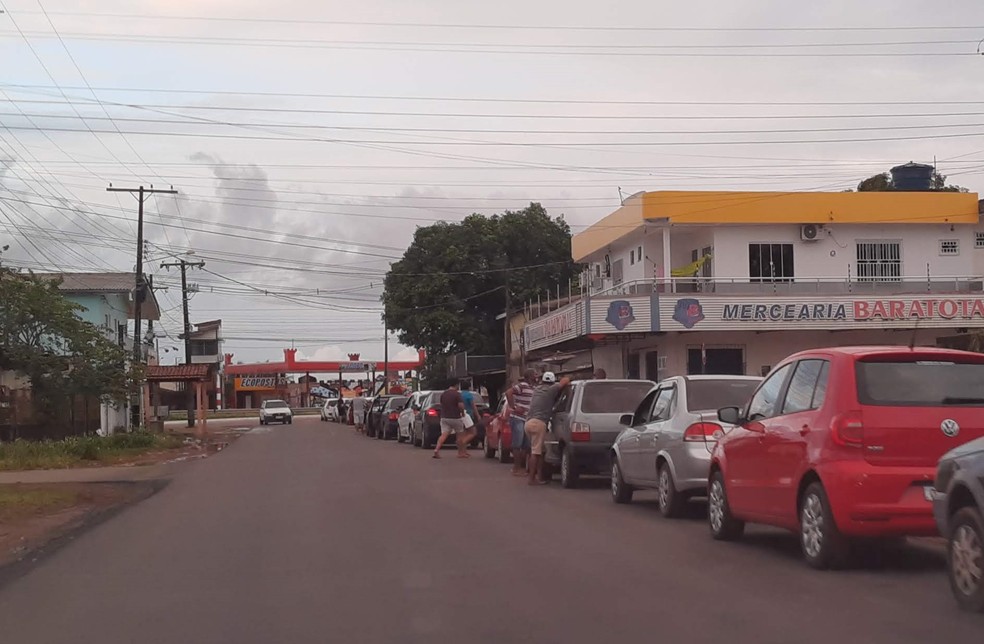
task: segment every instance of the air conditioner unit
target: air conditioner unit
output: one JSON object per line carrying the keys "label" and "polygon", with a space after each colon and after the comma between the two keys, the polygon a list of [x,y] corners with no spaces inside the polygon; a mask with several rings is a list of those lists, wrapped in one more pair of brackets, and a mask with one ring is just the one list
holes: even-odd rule
{"label": "air conditioner unit", "polygon": [[820,226],[813,224],[805,224],[801,226],[800,231],[801,240],[807,242],[818,241],[820,237]]}

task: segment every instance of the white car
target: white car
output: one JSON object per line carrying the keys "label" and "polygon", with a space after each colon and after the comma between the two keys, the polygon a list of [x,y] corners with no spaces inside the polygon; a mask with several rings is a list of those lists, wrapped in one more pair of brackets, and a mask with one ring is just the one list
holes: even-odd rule
{"label": "white car", "polygon": [[269,424],[272,422],[279,422],[283,424],[292,424],[292,411],[288,403],[282,400],[268,400],[263,402],[259,412],[259,421],[261,425]]}
{"label": "white car", "polygon": [[398,418],[398,442],[402,443],[411,440],[411,429],[415,419],[419,415],[424,398],[432,392],[430,391],[419,391],[410,395]]}
{"label": "white car", "polygon": [[322,422],[339,422],[340,418],[339,408],[340,400],[336,398],[327,400],[322,407],[320,413]]}

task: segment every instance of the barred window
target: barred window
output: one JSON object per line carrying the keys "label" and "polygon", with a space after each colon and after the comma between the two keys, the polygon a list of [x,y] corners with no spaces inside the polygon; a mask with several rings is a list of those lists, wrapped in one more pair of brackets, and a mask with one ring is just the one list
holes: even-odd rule
{"label": "barred window", "polygon": [[939,241],[939,251],[940,255],[959,255],[959,240],[955,239],[945,239]]}
{"label": "barred window", "polygon": [[857,246],[857,276],[860,281],[901,281],[902,272],[901,249],[901,243],[897,241],[858,241]]}

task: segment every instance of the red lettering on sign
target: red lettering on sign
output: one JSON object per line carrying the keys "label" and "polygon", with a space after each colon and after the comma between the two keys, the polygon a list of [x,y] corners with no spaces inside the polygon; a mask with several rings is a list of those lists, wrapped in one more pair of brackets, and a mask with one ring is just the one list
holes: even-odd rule
{"label": "red lettering on sign", "polygon": [[866,301],[854,301],[854,318],[857,320],[865,320],[870,318],[870,304]]}
{"label": "red lettering on sign", "polygon": [[917,300],[912,302],[910,309],[909,318],[916,318],[918,319],[927,317],[922,302]]}
{"label": "red lettering on sign", "polygon": [[881,301],[876,301],[874,305],[871,317],[876,318],[887,319],[887,313],[885,303]]}
{"label": "red lettering on sign", "polygon": [[931,318],[936,316],[938,312],[937,308],[938,300],[926,300],[927,308],[927,317]]}
{"label": "red lettering on sign", "polygon": [[972,313],[969,317],[978,317],[984,318],[984,300],[979,299],[974,301]]}
{"label": "red lettering on sign", "polygon": [[889,302],[889,308],[891,320],[904,318],[905,303],[897,300]]}
{"label": "red lettering on sign", "polygon": [[956,302],[952,300],[944,300],[939,303],[939,315],[945,319],[953,319],[957,314],[958,307]]}

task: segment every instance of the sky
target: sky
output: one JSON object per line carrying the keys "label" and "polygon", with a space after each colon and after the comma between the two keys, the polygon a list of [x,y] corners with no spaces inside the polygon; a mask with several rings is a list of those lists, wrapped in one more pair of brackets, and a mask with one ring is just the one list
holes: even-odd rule
{"label": "sky", "polygon": [[[3,263],[41,270],[134,270],[136,200],[105,187],[174,186],[179,195],[150,197],[146,203],[146,259],[164,314],[156,328],[165,364],[180,356],[180,280],[159,265],[184,256],[206,264],[192,272],[191,322],[222,318],[228,351],[239,361],[281,360],[283,347],[296,346],[300,358],[343,359],[348,352],[382,360],[381,283],[390,263],[399,259],[418,226],[517,209],[537,200],[578,231],[619,207],[619,195],[644,190],[840,190],[907,160],[933,163],[955,183],[977,192],[984,189],[984,7],[978,0],[952,0],[929,11],[916,0],[804,3],[755,0],[684,3],[647,0],[466,3],[446,1],[134,1],[0,0],[0,206],[0,245],[10,244]],[[415,357],[390,334],[390,357]]]}

